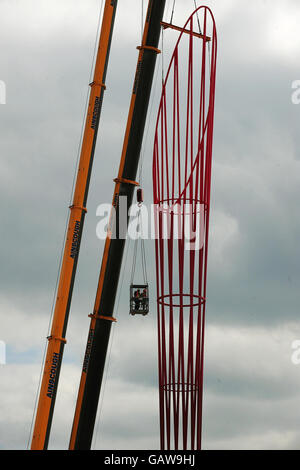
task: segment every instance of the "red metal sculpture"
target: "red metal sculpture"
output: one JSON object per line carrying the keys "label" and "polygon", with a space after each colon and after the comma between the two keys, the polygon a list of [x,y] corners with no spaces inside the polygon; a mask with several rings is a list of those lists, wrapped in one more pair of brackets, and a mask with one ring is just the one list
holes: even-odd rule
{"label": "red metal sculpture", "polygon": [[155,246],[156,262],[158,328],[158,353],[161,449],[201,449],[205,316],[207,266],[211,181],[212,153],[217,43],[215,22],[211,10],[207,7],[199,7],[189,18],[181,32],[172,56],[163,86],[156,126],[153,159],[153,192],[155,208],[156,234]]}

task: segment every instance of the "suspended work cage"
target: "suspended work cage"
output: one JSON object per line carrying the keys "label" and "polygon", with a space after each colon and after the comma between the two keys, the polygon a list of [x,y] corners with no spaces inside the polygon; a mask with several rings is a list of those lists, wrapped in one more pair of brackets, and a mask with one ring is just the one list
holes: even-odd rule
{"label": "suspended work cage", "polygon": [[[130,295],[130,314],[133,315],[138,314],[147,315],[149,312],[149,288],[147,278],[145,249],[142,228],[142,222],[141,207],[143,200],[143,193],[142,189],[137,189],[137,201],[139,208],[137,217],[138,223],[138,227],[139,235],[135,238],[134,248],[132,270],[131,274]],[[134,280],[139,250],[139,246],[140,244],[141,261],[141,265],[143,281],[142,283],[135,283]]]}
{"label": "suspended work cage", "polygon": [[130,314],[134,315],[139,314],[146,315],[149,311],[149,291],[148,284],[130,284]]}
{"label": "suspended work cage", "polygon": [[215,23],[211,10],[203,6],[196,9],[182,28],[166,25],[181,31],[164,80],[156,125],[153,155],[153,194],[155,218],[155,241],[157,306],[160,433],[161,449],[201,449],[205,313],[211,177],[217,41]]}

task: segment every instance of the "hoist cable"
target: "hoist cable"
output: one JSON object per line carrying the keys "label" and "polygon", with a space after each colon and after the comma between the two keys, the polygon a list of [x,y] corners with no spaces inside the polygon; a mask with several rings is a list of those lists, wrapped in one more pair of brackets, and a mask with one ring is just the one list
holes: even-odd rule
{"label": "hoist cable", "polygon": [[196,16],[199,30],[199,33],[202,34],[200,23],[198,11],[198,7],[196,1],[197,0],[194,0],[194,4],[196,12]]}
{"label": "hoist cable", "polygon": [[[147,277],[147,272],[146,261],[145,248],[143,232],[141,216],[140,218],[140,222],[141,244],[142,262],[143,275],[144,279],[144,283],[148,284]],[[141,210],[140,213],[141,215]]]}
{"label": "hoist cable", "polygon": [[[61,268],[63,256],[64,248],[66,240],[70,212],[68,207],[64,233],[57,273],[50,315],[47,332],[47,338],[50,334],[52,320],[54,312],[54,308]],[[75,184],[80,155],[80,151],[82,143],[85,124],[88,106],[89,94],[90,93],[89,88],[87,90],[82,121],[80,136],[77,152],[76,160],[71,188],[69,203],[69,207],[71,205],[74,193]],[[32,432],[34,423],[34,419],[36,414],[39,395],[41,386],[43,370],[47,351],[48,340],[46,340],[44,350],[37,389],[32,417],[27,445],[27,449],[29,449]],[[90,83],[94,67],[97,46],[100,30],[101,19],[103,10],[104,0],[101,0],[96,34],[93,54],[89,78]]]}
{"label": "hoist cable", "polygon": [[144,0],[142,0],[141,3],[141,45],[142,43],[143,33],[144,17]]}
{"label": "hoist cable", "polygon": [[135,283],[134,282],[134,278],[136,267],[136,263],[138,255],[138,250],[139,240],[140,242],[141,248],[141,253],[142,271],[144,283],[147,283],[147,272],[146,261],[145,248],[143,235],[142,224],[141,209],[139,209],[137,219],[138,217],[138,225],[140,234],[136,237],[134,244],[133,259],[131,274],[131,284]]}
{"label": "hoist cable", "polygon": [[146,261],[145,248],[144,241],[142,238],[141,242],[142,252],[142,265],[143,273],[144,283],[146,284],[148,283],[147,276]]}
{"label": "hoist cable", "polygon": [[136,265],[137,251],[137,240],[139,239],[136,239],[134,243],[134,244],[133,261],[131,275],[131,284],[133,284],[134,277]]}
{"label": "hoist cable", "polygon": [[173,16],[174,14],[175,0],[173,2],[172,12],[171,13],[170,23],[172,24]]}
{"label": "hoist cable", "polygon": [[162,61],[162,86],[164,86],[164,30],[162,26],[161,35],[161,39],[162,37],[161,41],[162,45],[161,47]]}
{"label": "hoist cable", "polygon": [[[198,8],[196,0],[194,0],[194,4],[196,11],[196,15],[199,31],[200,34],[202,34],[202,32],[200,24]],[[209,70],[211,76],[211,54],[210,45],[210,41],[207,41],[208,51]]]}
{"label": "hoist cable", "polygon": [[[112,332],[112,336],[110,340],[110,345],[108,353],[108,357],[104,382],[102,395],[100,401],[99,407],[99,411],[97,415],[97,420],[95,436],[93,439],[93,443],[92,448],[95,449],[97,442],[99,434],[100,424],[100,419],[102,412],[104,403],[105,391],[108,377],[108,373],[110,365],[111,357],[112,346],[113,346],[115,327],[113,326]],[[120,302],[122,289],[124,281],[128,255],[129,249],[129,244],[127,244],[125,255],[124,262],[122,269],[122,273],[120,277],[120,286],[117,300],[116,305],[116,311],[120,310],[119,309]],[[113,324],[114,325],[114,321]]]}
{"label": "hoist cable", "polygon": [[157,66],[154,79],[154,83],[152,95],[150,103],[150,110],[147,119],[147,127],[146,129],[144,143],[143,142],[142,147],[141,154],[139,164],[139,168],[138,172],[139,178],[138,180],[140,184],[140,186],[142,186],[143,180],[143,165],[145,158],[145,149],[147,146],[149,135],[150,124],[152,121],[153,112],[154,108],[154,97],[156,92],[158,80],[159,70]]}

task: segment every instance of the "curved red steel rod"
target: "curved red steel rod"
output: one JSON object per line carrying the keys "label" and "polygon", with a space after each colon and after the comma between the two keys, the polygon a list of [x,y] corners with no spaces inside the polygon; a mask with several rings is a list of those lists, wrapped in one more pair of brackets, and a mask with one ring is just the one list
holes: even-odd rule
{"label": "curved red steel rod", "polygon": [[[156,126],[153,155],[153,194],[155,209],[156,238],[155,242],[157,297],[159,397],[160,409],[160,435],[161,449],[201,449],[205,314],[211,178],[217,42],[215,21],[211,9],[202,6],[196,9],[186,22],[177,41],[163,85]],[[202,15],[202,38],[194,34],[195,15]],[[207,52],[210,46],[211,50],[210,59]],[[187,56],[187,64],[182,63]],[[205,40],[209,34],[210,41]]]}

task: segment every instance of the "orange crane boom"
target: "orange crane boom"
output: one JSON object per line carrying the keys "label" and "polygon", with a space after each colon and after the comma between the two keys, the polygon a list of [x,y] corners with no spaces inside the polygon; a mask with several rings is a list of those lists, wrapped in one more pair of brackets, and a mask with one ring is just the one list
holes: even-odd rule
{"label": "orange crane boom", "polygon": [[40,450],[47,449],[49,438],[61,365],[64,347],[66,342],[65,338],[74,282],[86,209],[86,205],[96,141],[101,109],[105,87],[105,81],[115,16],[117,5],[117,0],[106,0],[104,8],[99,44],[94,71],[94,76],[91,85],[88,108],[82,143],[76,182],[70,212],[57,292],[56,300],[50,335],[48,341],[46,356],[39,395],[39,399],[36,413],[31,446],[31,450]]}
{"label": "orange crane boom", "polygon": [[[134,191],[139,184],[135,181],[140,154],[157,55],[160,51],[158,47],[161,27],[160,23],[163,16],[165,5],[165,0],[149,0],[141,46],[137,47],[139,53],[134,81],[118,174],[115,180],[115,186],[113,194],[112,205],[116,211],[116,216],[111,215],[111,221],[107,233],[93,311],[90,324],[86,348],[69,446],[69,450],[89,450],[91,447],[97,410],[112,322],[115,321],[113,313],[125,243],[125,237],[121,235],[122,230],[118,223],[120,207],[120,199],[126,198],[127,212],[131,205]],[[116,237],[110,237],[116,227]]]}

